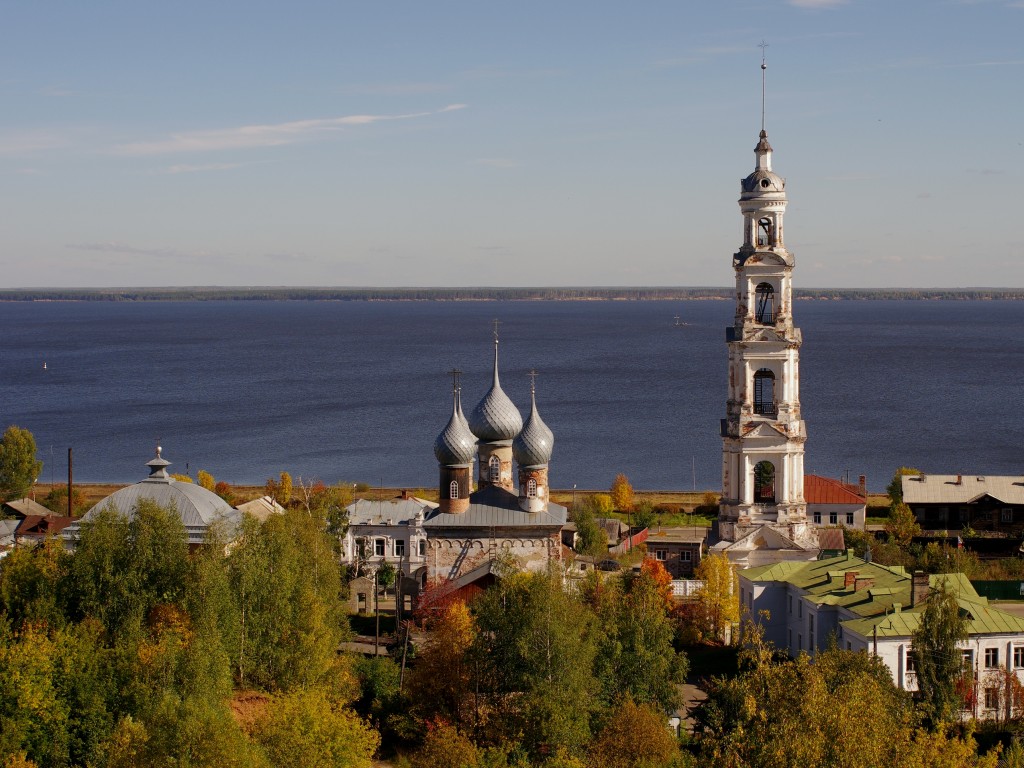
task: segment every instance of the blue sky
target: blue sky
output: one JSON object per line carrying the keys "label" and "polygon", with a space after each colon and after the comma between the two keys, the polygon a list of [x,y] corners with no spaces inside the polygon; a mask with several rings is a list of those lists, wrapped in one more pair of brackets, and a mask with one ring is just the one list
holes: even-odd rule
{"label": "blue sky", "polygon": [[1024,0],[761,0],[757,2],[291,2],[7,2],[0,9],[0,286],[281,285],[366,286],[729,285],[731,255],[740,243],[739,179],[751,170],[760,117],[759,41],[768,41],[768,128],[777,170],[788,179],[787,243],[797,256],[798,287],[1024,286],[1019,179],[1024,169]]}

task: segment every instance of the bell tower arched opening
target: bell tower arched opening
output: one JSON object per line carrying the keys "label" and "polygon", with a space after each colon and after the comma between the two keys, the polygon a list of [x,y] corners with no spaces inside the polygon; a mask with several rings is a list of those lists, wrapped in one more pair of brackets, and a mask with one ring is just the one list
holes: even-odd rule
{"label": "bell tower arched opening", "polygon": [[764,325],[774,325],[776,320],[776,301],[775,288],[769,283],[763,282],[758,284],[755,290],[756,309],[755,314],[755,319],[757,323]]}
{"label": "bell tower arched opening", "polygon": [[773,505],[776,503],[775,486],[775,466],[769,461],[761,461],[756,464],[753,470],[754,504],[769,504]]}
{"label": "bell tower arched opening", "polygon": [[775,400],[775,374],[767,368],[761,368],[754,375],[754,396],[753,409],[755,414],[766,416],[773,418],[777,416],[778,410]]}

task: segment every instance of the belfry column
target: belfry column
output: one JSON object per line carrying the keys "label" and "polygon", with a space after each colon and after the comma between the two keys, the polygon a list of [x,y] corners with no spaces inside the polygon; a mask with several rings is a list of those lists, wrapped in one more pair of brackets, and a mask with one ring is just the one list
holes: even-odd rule
{"label": "belfry column", "polygon": [[725,541],[734,541],[766,523],[800,544],[815,536],[807,523],[806,504],[803,495],[803,453],[807,430],[801,417],[799,395],[799,352],[802,337],[792,317],[792,274],[795,261],[783,242],[783,220],[787,203],[784,179],[772,171],[772,149],[762,128],[755,150],[755,171],[741,182],[740,208],[743,218],[743,243],[732,259],[736,282],[736,306],[733,326],[727,328],[729,374],[726,418],[722,420],[723,458],[723,487],[719,518],[719,534]]}

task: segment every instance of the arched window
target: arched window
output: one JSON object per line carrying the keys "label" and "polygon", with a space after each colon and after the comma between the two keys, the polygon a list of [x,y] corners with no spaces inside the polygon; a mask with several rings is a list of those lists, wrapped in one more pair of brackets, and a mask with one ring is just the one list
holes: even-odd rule
{"label": "arched window", "polygon": [[535,479],[532,478],[527,481],[526,488],[526,494],[527,498],[536,498],[537,494],[537,483]]}
{"label": "arched window", "polygon": [[774,224],[770,218],[765,217],[758,220],[758,240],[757,245],[760,247],[768,247],[774,245]]}
{"label": "arched window", "polygon": [[755,292],[756,302],[756,313],[755,318],[758,323],[768,325],[774,325],[776,320],[775,305],[775,294],[774,287],[768,283],[761,283],[757,285]]}
{"label": "arched window", "polygon": [[775,467],[770,461],[760,461],[754,468],[753,476],[754,482],[754,502],[758,504],[776,504],[775,489]]}
{"label": "arched window", "polygon": [[459,485],[458,481],[453,480],[450,484],[449,491],[449,499],[459,499]]}
{"label": "arched window", "polygon": [[500,482],[500,468],[501,464],[500,460],[497,456],[492,455],[489,460],[488,464],[489,472],[488,477],[490,482],[495,483]]}
{"label": "arched window", "polygon": [[771,370],[762,367],[754,375],[754,398],[753,407],[754,413],[771,417],[777,416],[777,408],[774,398],[774,390],[775,376]]}

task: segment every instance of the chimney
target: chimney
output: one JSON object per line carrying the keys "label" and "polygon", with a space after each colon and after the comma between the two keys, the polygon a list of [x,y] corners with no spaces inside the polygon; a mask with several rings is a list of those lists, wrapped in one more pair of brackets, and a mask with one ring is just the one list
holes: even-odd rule
{"label": "chimney", "polygon": [[929,579],[928,574],[922,571],[915,571],[912,576],[911,595],[911,607],[913,608],[926,599],[929,593]]}
{"label": "chimney", "polygon": [[956,482],[955,484],[959,486],[962,485],[962,475],[958,473],[957,477]]}
{"label": "chimney", "polygon": [[405,500],[409,499],[409,493],[407,489],[401,489],[400,499]]}
{"label": "chimney", "polygon": [[854,589],[858,574],[858,572],[854,571],[848,571],[843,575],[845,576],[844,587],[847,591],[848,590]]}
{"label": "chimney", "polygon": [[858,576],[855,580],[854,587],[854,591],[860,591],[864,589],[867,589],[873,586],[875,581],[873,578],[863,577]]}
{"label": "chimney", "polygon": [[862,495],[866,495],[867,491],[866,490],[866,475],[859,475],[859,490]]}

